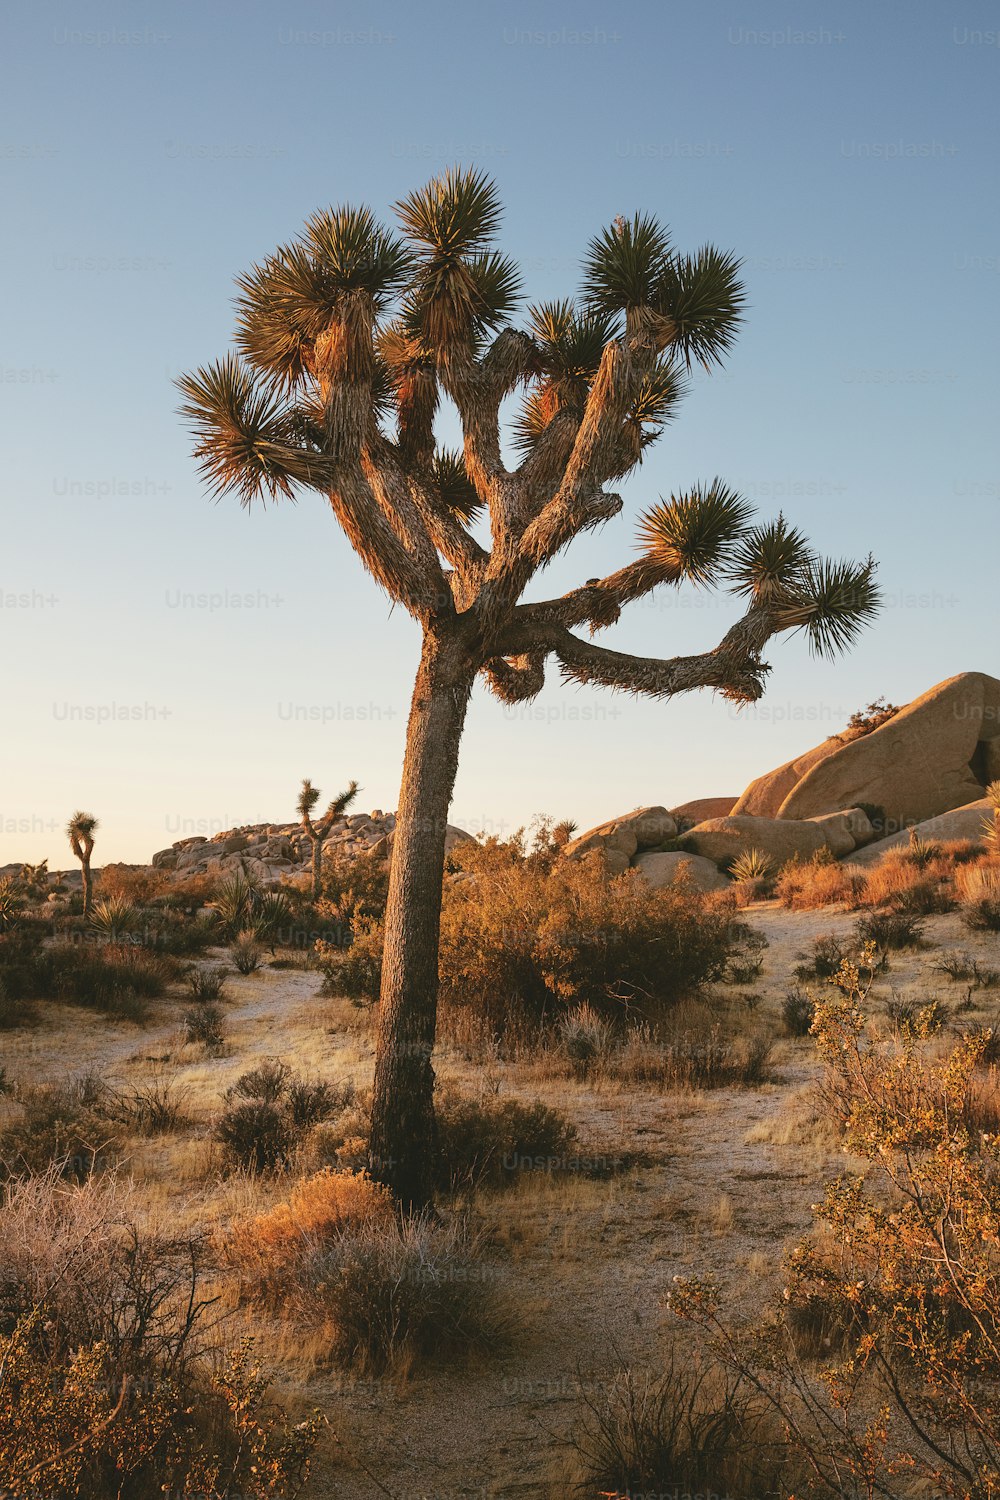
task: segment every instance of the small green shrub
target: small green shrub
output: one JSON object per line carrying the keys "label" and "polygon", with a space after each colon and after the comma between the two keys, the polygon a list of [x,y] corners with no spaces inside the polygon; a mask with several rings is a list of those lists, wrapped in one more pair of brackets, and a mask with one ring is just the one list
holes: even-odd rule
{"label": "small green shrub", "polygon": [[870,913],[860,918],[856,926],[856,933],[859,946],[874,942],[877,949],[884,951],[923,947],[925,931],[924,925],[915,913],[906,911],[880,911]]}
{"label": "small green shrub", "polygon": [[260,1173],[287,1165],[294,1142],[294,1134],[286,1114],[275,1104],[259,1099],[248,1099],[243,1102],[230,1104],[216,1126],[216,1137],[221,1142],[228,1164],[255,1173]]}
{"label": "small green shrub", "polygon": [[260,966],[262,955],[261,949],[256,937],[252,932],[242,932],[236,939],[230,949],[230,957],[234,967],[238,973],[245,976],[255,972]]}
{"label": "small green shrub", "polygon": [[804,1037],[810,1032],[815,1016],[816,1004],[812,997],[800,990],[796,989],[787,993],[782,1004],[782,1018],[786,1033],[793,1037]]}
{"label": "small green shrub", "polygon": [[527,1105],[513,1099],[472,1098],[451,1090],[440,1095],[436,1105],[437,1137],[436,1174],[439,1186],[447,1190],[482,1185],[509,1186],[521,1172],[536,1170],[551,1172],[579,1170],[579,1159],[575,1150],[576,1128],[562,1113],[539,1102]]}
{"label": "small green shrub", "polygon": [[184,1029],[185,1042],[189,1044],[202,1045],[211,1052],[219,1051],[224,1046],[224,1028],[222,1011],[216,1004],[203,1002],[184,1010],[181,1018]]}
{"label": "small green shrub", "polygon": [[195,1000],[203,1005],[224,998],[226,971],[224,967],[193,969],[187,976],[188,985]]}

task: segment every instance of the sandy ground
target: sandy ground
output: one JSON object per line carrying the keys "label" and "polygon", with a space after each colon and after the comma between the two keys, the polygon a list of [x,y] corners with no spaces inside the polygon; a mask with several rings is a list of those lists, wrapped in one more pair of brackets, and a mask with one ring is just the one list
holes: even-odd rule
{"label": "sandy ground", "polygon": [[[481,1199],[477,1209],[501,1246],[495,1271],[517,1315],[506,1349],[460,1367],[425,1365],[405,1378],[353,1381],[322,1367],[308,1341],[282,1341],[275,1389],[293,1403],[322,1407],[331,1425],[306,1495],[354,1500],[448,1500],[570,1496],[576,1461],[565,1440],[579,1417],[584,1392],[598,1401],[620,1362],[657,1367],[666,1339],[687,1337],[663,1305],[673,1277],[694,1271],[718,1277],[736,1301],[761,1298],[780,1281],[782,1252],[808,1230],[821,1184],[843,1168],[844,1158],[809,1113],[809,1087],[816,1069],[810,1040],[777,1042],[772,1081],[759,1089],[664,1094],[646,1087],[538,1079],[500,1067],[500,1090],[557,1105],[577,1122],[582,1143],[594,1149],[641,1151],[649,1165],[605,1181],[528,1179],[514,1192]],[[227,981],[227,1054],[209,1059],[182,1044],[176,998],[142,1027],[109,1022],[88,1012],[48,1008],[38,1030],[0,1034],[0,1060],[11,1077],[26,1082],[94,1069],[117,1085],[167,1068],[185,1090],[193,1119],[206,1122],[220,1109],[222,1091],[254,1060],[275,1054],[316,1076],[369,1081],[373,1050],[356,1011],[319,996],[315,973],[269,969]],[[221,1185],[212,1171],[212,1148],[203,1133],[174,1142],[143,1143],[131,1165],[151,1212],[193,1225],[240,1211],[244,1184]],[[820,934],[850,935],[857,915],[830,909],[791,914],[768,902],[746,913],[768,939],[763,976],[753,985],[753,1021],[773,1031],[794,968]],[[1000,968],[1000,938],[966,933],[956,915],[927,918],[928,948],[893,955],[890,972],[880,981],[875,1010],[893,997],[940,997],[954,1006],[966,993],[933,967],[943,950],[960,949]],[[439,1075],[477,1089],[483,1072],[446,1049],[437,1061]],[[975,1020],[1000,1012],[1000,990],[979,992]]]}

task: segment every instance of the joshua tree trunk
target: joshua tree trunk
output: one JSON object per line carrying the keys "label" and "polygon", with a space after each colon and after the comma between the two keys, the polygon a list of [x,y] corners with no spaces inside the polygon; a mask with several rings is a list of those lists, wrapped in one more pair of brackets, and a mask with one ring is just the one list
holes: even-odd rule
{"label": "joshua tree trunk", "polygon": [[312,843],[312,898],[314,902],[318,902],[320,898],[322,889],[322,837],[310,835]]}
{"label": "joshua tree trunk", "polygon": [[459,746],[476,668],[458,642],[427,631],[411,704],[400,797],[394,834],[385,933],[371,1139],[372,1174],[388,1185],[403,1208],[421,1208],[431,1201],[434,1132],[432,1051],[435,1037],[441,892],[448,813],[457,770]]}
{"label": "joshua tree trunk", "polygon": [[82,890],[83,902],[83,915],[86,917],[90,915],[92,903],[92,878],[89,856],[81,861]]}

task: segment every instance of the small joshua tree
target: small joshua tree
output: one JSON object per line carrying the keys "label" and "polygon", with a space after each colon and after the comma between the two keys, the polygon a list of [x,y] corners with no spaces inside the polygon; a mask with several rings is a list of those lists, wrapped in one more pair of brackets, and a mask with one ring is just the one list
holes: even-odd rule
{"label": "small joshua tree", "polygon": [[91,858],[94,846],[94,835],[99,825],[95,816],[78,810],[68,823],[66,831],[73,854],[81,862],[83,903],[83,916],[90,916],[92,900]]}
{"label": "small joshua tree", "polygon": [[[735,339],[744,299],[737,258],[707,245],[693,254],[676,251],[666,228],[645,214],[618,220],[593,239],[584,257],[582,297],[530,306],[522,329],[510,323],[519,299],[518,268],[494,247],[502,208],[495,185],[479,172],[455,169],[397,204],[403,237],[379,223],[368,207],[325,209],[238,281],[236,353],[179,381],[203,471],[215,491],[236,493],[244,504],[309,489],[322,493],[367,572],[419,624],[422,644],[409,717],[387,905],[372,1122],[371,1170],[404,1203],[425,1204],[431,1192],[434,1132],[433,1094],[440,917],[447,823],[467,707],[478,676],[505,703],[529,701],[542,690],[548,666],[573,683],[663,698],[708,687],[741,704],[761,697],[769,669],[762,655],[773,636],[802,629],[816,651],[831,655],[850,645],[877,608],[874,563],[824,561],[783,517],[755,526],[750,504],[719,478],[648,506],[638,521],[638,555],[624,566],[549,600],[522,600],[533,579],[578,537],[610,521],[624,509],[618,488],[676,413],[690,367],[720,364]],[[624,606],[654,591],[686,584],[726,587],[743,610],[714,649],[685,657],[635,657],[585,637],[616,623]],[[464,436],[461,453],[440,447],[435,422],[442,400],[452,403]],[[520,390],[524,399],[505,452],[503,426],[509,398]]]}
{"label": "small joshua tree", "polygon": [[323,816],[318,822],[313,820],[312,813],[321,795],[319,789],[313,786],[310,779],[306,778],[302,784],[297,806],[303,829],[312,844],[312,899],[317,902],[321,894],[322,864],[322,850],[324,842],[336,821],[354,801],[359,790],[358,782],[352,780],[345,791],[341,792],[328,806]]}

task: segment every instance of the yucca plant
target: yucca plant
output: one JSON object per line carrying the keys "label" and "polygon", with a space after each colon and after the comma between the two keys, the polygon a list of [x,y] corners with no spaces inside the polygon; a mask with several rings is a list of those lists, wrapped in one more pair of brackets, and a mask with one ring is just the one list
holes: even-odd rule
{"label": "yucca plant", "polygon": [[730,870],[731,877],[738,883],[762,882],[768,879],[774,871],[774,862],[767,853],[756,847],[747,849],[734,860]]}
{"label": "yucca plant", "polygon": [[982,822],[983,839],[988,850],[993,854],[1000,854],[1000,780],[993,780],[985,787],[986,795],[991,803],[991,810],[984,818]]}
{"label": "yucca plant", "polygon": [[[584,256],[582,296],[533,306],[522,329],[511,324],[519,298],[518,270],[495,246],[502,208],[495,184],[479,171],[455,168],[397,203],[401,235],[379,224],[368,208],[337,207],[314,215],[299,234],[239,279],[235,352],[178,381],[203,474],[211,488],[250,502],[312,489],[324,495],[362,564],[388,596],[418,620],[423,644],[409,718],[386,919],[371,1139],[370,1169],[405,1204],[421,1206],[431,1198],[434,1130],[433,1098],[440,905],[447,822],[466,711],[478,675],[504,703],[526,702],[542,691],[548,662],[569,682],[665,697],[707,687],[740,704],[760,698],[769,672],[763,654],[773,636],[801,630],[816,653],[831,656],[851,645],[878,609],[874,562],[825,562],[785,520],[754,528],[751,505],[720,479],[684,489],[645,509],[634,560],[555,599],[521,602],[530,581],[578,537],[619,515],[624,502],[612,485],[632,472],[678,408],[691,369],[721,364],[735,341],[745,306],[738,259],[709,245],[691,254],[675,248],[667,229],[648,214],[618,219],[593,240]],[[590,639],[636,599],[684,584],[724,587],[744,602],[744,613],[713,648],[695,655],[636,657]],[[434,419],[443,397],[455,406],[463,437],[460,455],[439,448]],[[500,414],[518,391],[523,405],[513,433],[519,461],[506,463]]]}
{"label": "yucca plant", "polygon": [[259,893],[256,884],[240,871],[236,871],[218,884],[214,897],[208,904],[215,912],[227,935],[234,937],[251,923],[255,896]]}
{"label": "yucca plant", "polygon": [[5,877],[0,883],[0,933],[10,930],[16,923],[20,915],[23,903],[23,898],[12,880]]}
{"label": "yucca plant", "polygon": [[322,888],[322,858],[323,844],[335,823],[355,800],[359,790],[358,781],[352,780],[346,789],[331,801],[321,819],[315,821],[312,816],[321,794],[307,777],[302,783],[297,808],[303,829],[311,844],[312,858],[312,898],[314,902],[320,899]]}
{"label": "yucca plant", "polygon": [[111,942],[118,942],[126,938],[133,929],[138,915],[138,909],[135,902],[123,896],[110,896],[98,900],[94,905],[90,914],[90,924],[102,937]]}
{"label": "yucca plant", "polygon": [[99,825],[97,819],[91,814],[78,810],[69,821],[66,831],[73,854],[81,862],[83,907],[83,915],[89,917],[92,901],[92,886],[91,859],[94,846],[94,835]]}

